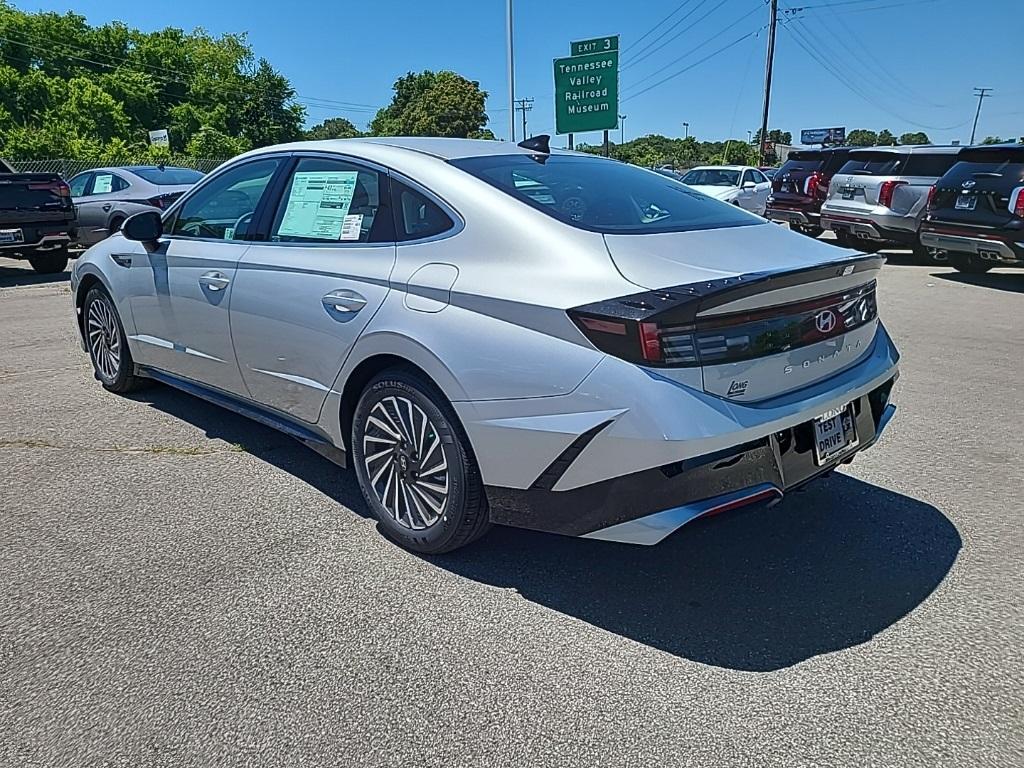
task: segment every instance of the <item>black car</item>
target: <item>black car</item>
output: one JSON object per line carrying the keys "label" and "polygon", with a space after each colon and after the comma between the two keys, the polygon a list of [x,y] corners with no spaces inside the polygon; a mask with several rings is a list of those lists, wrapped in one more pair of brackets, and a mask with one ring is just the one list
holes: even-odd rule
{"label": "black car", "polygon": [[68,186],[57,173],[19,173],[0,159],[0,256],[28,260],[37,273],[58,273],[66,269],[69,256],[68,247],[77,237],[76,212]]}
{"label": "black car", "polygon": [[994,267],[1024,267],[1024,144],[969,147],[962,151],[956,164],[935,184],[930,193],[927,214],[922,226],[921,241],[925,246],[947,254],[951,264],[961,272],[982,273]]}
{"label": "black car", "polygon": [[846,161],[850,151],[848,147],[793,151],[772,178],[772,191],[768,201],[766,216],[770,220],[789,223],[792,229],[817,238],[823,231],[819,223],[821,206],[826,198],[831,178]]}

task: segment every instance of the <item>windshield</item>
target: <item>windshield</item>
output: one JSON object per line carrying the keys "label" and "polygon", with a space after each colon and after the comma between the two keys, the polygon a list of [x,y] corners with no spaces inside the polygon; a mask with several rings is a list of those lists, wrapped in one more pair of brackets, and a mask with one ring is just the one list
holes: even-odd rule
{"label": "windshield", "polygon": [[693,186],[722,186],[727,187],[734,186],[738,186],[739,171],[726,169],[694,169],[687,173],[682,180],[685,184]]}
{"label": "windshield", "polygon": [[899,154],[880,152],[874,153],[864,152],[851,154],[849,158],[838,172],[842,174],[865,175],[896,175],[900,173],[905,156]]}
{"label": "windshield", "polygon": [[536,156],[518,154],[454,159],[448,162],[477,177],[511,196],[572,226],[608,234],[638,234],[676,232],[758,224],[759,220],[731,206],[703,195],[672,179],[628,164],[602,159],[566,155]]}
{"label": "windshield", "polygon": [[136,175],[151,183],[159,185],[188,185],[197,183],[204,175],[197,171],[185,168],[167,167],[163,169],[153,167],[151,168],[133,168],[129,169]]}

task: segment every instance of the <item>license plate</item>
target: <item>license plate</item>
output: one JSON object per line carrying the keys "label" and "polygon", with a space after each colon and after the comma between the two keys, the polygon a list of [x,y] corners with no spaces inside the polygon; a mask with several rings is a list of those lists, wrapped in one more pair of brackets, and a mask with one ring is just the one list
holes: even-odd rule
{"label": "license plate", "polygon": [[842,198],[845,200],[850,200],[854,199],[856,191],[854,188],[844,188],[841,190],[842,194]]}
{"label": "license plate", "polygon": [[819,467],[856,444],[856,434],[851,406],[847,405],[842,408],[831,410],[813,420],[815,444],[814,445],[816,462]]}
{"label": "license plate", "polygon": [[955,210],[974,210],[977,202],[977,196],[961,194],[959,194],[955,203]]}
{"label": "license plate", "polygon": [[19,228],[17,229],[0,229],[0,243],[19,243],[24,241],[23,230]]}

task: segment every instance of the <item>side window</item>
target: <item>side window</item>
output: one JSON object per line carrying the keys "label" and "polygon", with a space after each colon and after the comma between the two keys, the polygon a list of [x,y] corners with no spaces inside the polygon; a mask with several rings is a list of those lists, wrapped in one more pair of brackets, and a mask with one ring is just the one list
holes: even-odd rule
{"label": "side window", "polygon": [[[455,224],[449,215],[435,203],[423,194],[396,180],[392,180],[392,191],[398,241],[406,241],[425,238],[441,234],[453,228]],[[550,191],[526,179],[516,178],[516,188],[523,188],[526,194],[535,195],[539,202],[545,202],[543,198],[550,195]]]}
{"label": "side window", "polygon": [[72,197],[81,197],[85,195],[88,185],[88,183],[92,175],[90,172],[85,172],[73,177],[69,183],[70,191]]}
{"label": "side window", "polygon": [[364,243],[393,242],[390,219],[386,204],[380,199],[387,183],[378,172],[341,160],[308,157],[300,159],[285,187],[270,232],[271,242],[335,243],[340,242]]}
{"label": "side window", "polygon": [[764,183],[770,181],[762,172],[754,170],[756,171],[751,171],[755,182],[760,183]]}
{"label": "side window", "polygon": [[272,158],[239,165],[219,174],[201,187],[184,202],[168,232],[175,236],[222,239],[227,240],[244,240],[249,232],[256,209],[282,159]]}
{"label": "side window", "polygon": [[754,181],[751,169],[744,172],[741,183],[741,186]]}
{"label": "side window", "polygon": [[[123,188],[127,186],[121,179],[111,172],[95,172],[91,190],[88,194],[95,195],[108,194]],[[118,186],[119,181],[122,186]]]}

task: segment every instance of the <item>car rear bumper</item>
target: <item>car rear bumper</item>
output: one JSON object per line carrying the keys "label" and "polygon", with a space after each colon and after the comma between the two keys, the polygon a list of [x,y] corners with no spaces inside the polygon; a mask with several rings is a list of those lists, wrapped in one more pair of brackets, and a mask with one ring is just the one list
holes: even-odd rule
{"label": "car rear bumper", "polygon": [[[11,228],[20,229],[24,240],[17,242],[6,242],[0,243],[0,253],[26,251],[39,251],[54,250],[66,247],[72,243],[76,235],[76,230],[29,225],[30,226],[21,225]],[[0,225],[0,229],[8,229],[7,225]]]}
{"label": "car rear bumper", "polygon": [[766,217],[770,220],[805,226],[820,226],[820,212],[816,210],[783,207],[770,205],[766,210]]}
{"label": "car rear bumper", "polygon": [[[897,375],[898,354],[880,325],[871,350],[854,365],[811,386],[757,404],[729,401],[663,378],[640,376],[627,380],[602,373],[600,365],[573,395],[535,399],[530,403],[454,403],[479,460],[493,522],[563,534],[653,544],[693,518],[745,504],[771,500],[829,470],[875,442],[891,416],[887,398]],[[857,439],[847,452],[818,466],[808,436],[815,416],[851,403],[854,410]],[[593,408],[613,403],[624,407]]]}
{"label": "car rear bumper", "polygon": [[917,219],[894,216],[870,216],[855,215],[828,210],[827,206],[821,210],[820,224],[823,228],[837,232],[845,232],[856,238],[899,243],[917,243]]}
{"label": "car rear bumper", "polygon": [[[951,252],[972,254],[983,260],[1013,266],[1024,266],[1024,242],[1017,242],[1011,238],[1004,238],[999,236],[940,227],[925,224],[920,235],[921,243],[925,246]],[[1019,236],[1024,240],[1024,235]]]}

